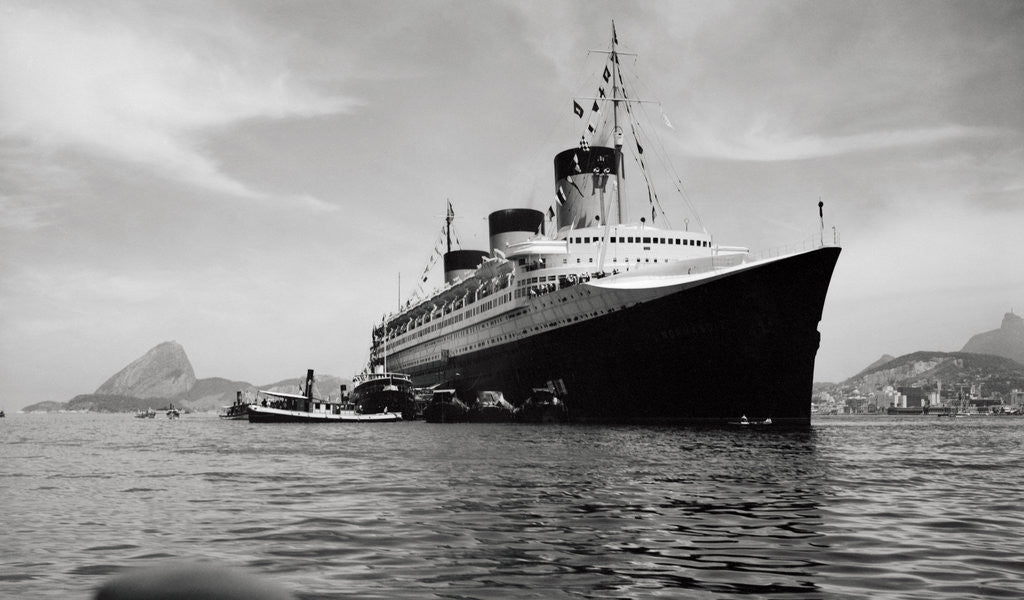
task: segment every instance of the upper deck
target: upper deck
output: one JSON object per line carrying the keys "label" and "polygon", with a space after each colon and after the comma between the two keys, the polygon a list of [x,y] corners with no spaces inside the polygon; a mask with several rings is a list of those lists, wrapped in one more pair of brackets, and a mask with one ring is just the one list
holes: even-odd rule
{"label": "upper deck", "polygon": [[746,248],[716,246],[707,233],[664,229],[639,224],[586,228],[563,232],[558,239],[539,237],[508,245],[495,253],[497,257],[487,259],[472,273],[442,288],[431,297],[388,317],[385,327],[379,327],[374,333],[375,342],[386,340],[389,355],[452,331],[476,326],[526,306],[532,297],[607,276],[649,270],[675,263],[674,271],[695,274],[739,264],[748,253]]}

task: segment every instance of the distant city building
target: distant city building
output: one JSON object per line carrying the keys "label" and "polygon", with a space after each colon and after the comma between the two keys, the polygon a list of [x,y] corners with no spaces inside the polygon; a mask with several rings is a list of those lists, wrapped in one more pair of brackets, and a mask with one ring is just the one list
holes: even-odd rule
{"label": "distant city building", "polygon": [[927,405],[927,397],[923,388],[910,386],[902,386],[896,389],[901,396],[901,406],[911,408],[920,408]]}

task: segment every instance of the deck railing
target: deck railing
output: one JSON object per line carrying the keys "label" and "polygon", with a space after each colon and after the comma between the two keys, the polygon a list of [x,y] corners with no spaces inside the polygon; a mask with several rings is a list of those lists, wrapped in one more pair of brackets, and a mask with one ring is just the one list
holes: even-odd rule
{"label": "deck railing", "polygon": [[811,250],[824,247],[839,246],[839,233],[837,229],[833,227],[831,233],[831,241],[824,232],[820,232],[796,242],[769,248],[756,252],[751,252],[748,256],[748,261],[760,260],[782,256],[793,253]]}

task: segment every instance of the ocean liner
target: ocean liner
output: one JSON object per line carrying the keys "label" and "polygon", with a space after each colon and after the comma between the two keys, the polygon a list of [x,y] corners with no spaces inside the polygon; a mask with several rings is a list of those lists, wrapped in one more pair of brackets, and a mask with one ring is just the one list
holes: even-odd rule
{"label": "ocean liner", "polygon": [[[638,120],[643,111],[624,77],[613,23],[611,44],[593,96],[573,99],[573,110],[583,132],[577,144],[554,156],[554,195],[546,212],[522,207],[490,213],[488,250],[451,249],[450,227],[454,215],[450,201],[443,231],[448,231],[443,286],[408,303],[373,328],[369,368],[387,360],[390,367],[408,374],[416,387],[440,386],[470,393],[497,390],[517,406],[527,399],[534,388],[548,388],[564,402],[570,419],[577,422],[729,423],[742,415],[779,424],[809,424],[813,367],[820,337],[817,326],[840,249],[835,238],[826,246],[820,201],[820,230],[802,247],[755,257],[744,247],[720,245],[704,227],[675,229],[657,221],[660,203],[647,169]],[[624,220],[626,162],[651,209],[651,219]]]}

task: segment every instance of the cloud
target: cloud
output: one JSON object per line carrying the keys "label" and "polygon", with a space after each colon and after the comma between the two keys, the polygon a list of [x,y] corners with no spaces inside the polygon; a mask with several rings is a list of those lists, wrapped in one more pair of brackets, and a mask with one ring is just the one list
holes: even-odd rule
{"label": "cloud", "polygon": [[716,129],[699,125],[690,125],[695,134],[685,139],[685,151],[689,154],[721,159],[769,162],[820,158],[906,146],[917,146],[1001,135],[997,129],[951,125],[906,129],[878,130],[839,136],[823,136],[799,132],[776,125],[770,117],[762,114],[746,124],[743,129],[726,126]]}
{"label": "cloud", "polygon": [[0,22],[0,68],[4,81],[0,89],[0,134],[44,148],[70,148],[148,167],[165,177],[223,193],[256,198],[264,195],[224,172],[204,147],[204,141],[220,130],[253,119],[301,118],[349,111],[358,103],[350,98],[317,90],[285,63],[289,43],[231,14],[197,13],[194,17],[173,13],[173,5],[141,7],[116,5],[90,10],[90,5],[42,5],[29,8],[9,7]]}
{"label": "cloud", "polygon": [[40,229],[46,226],[48,222],[46,216],[50,209],[48,205],[43,205],[26,198],[0,194],[0,228],[26,232]]}

